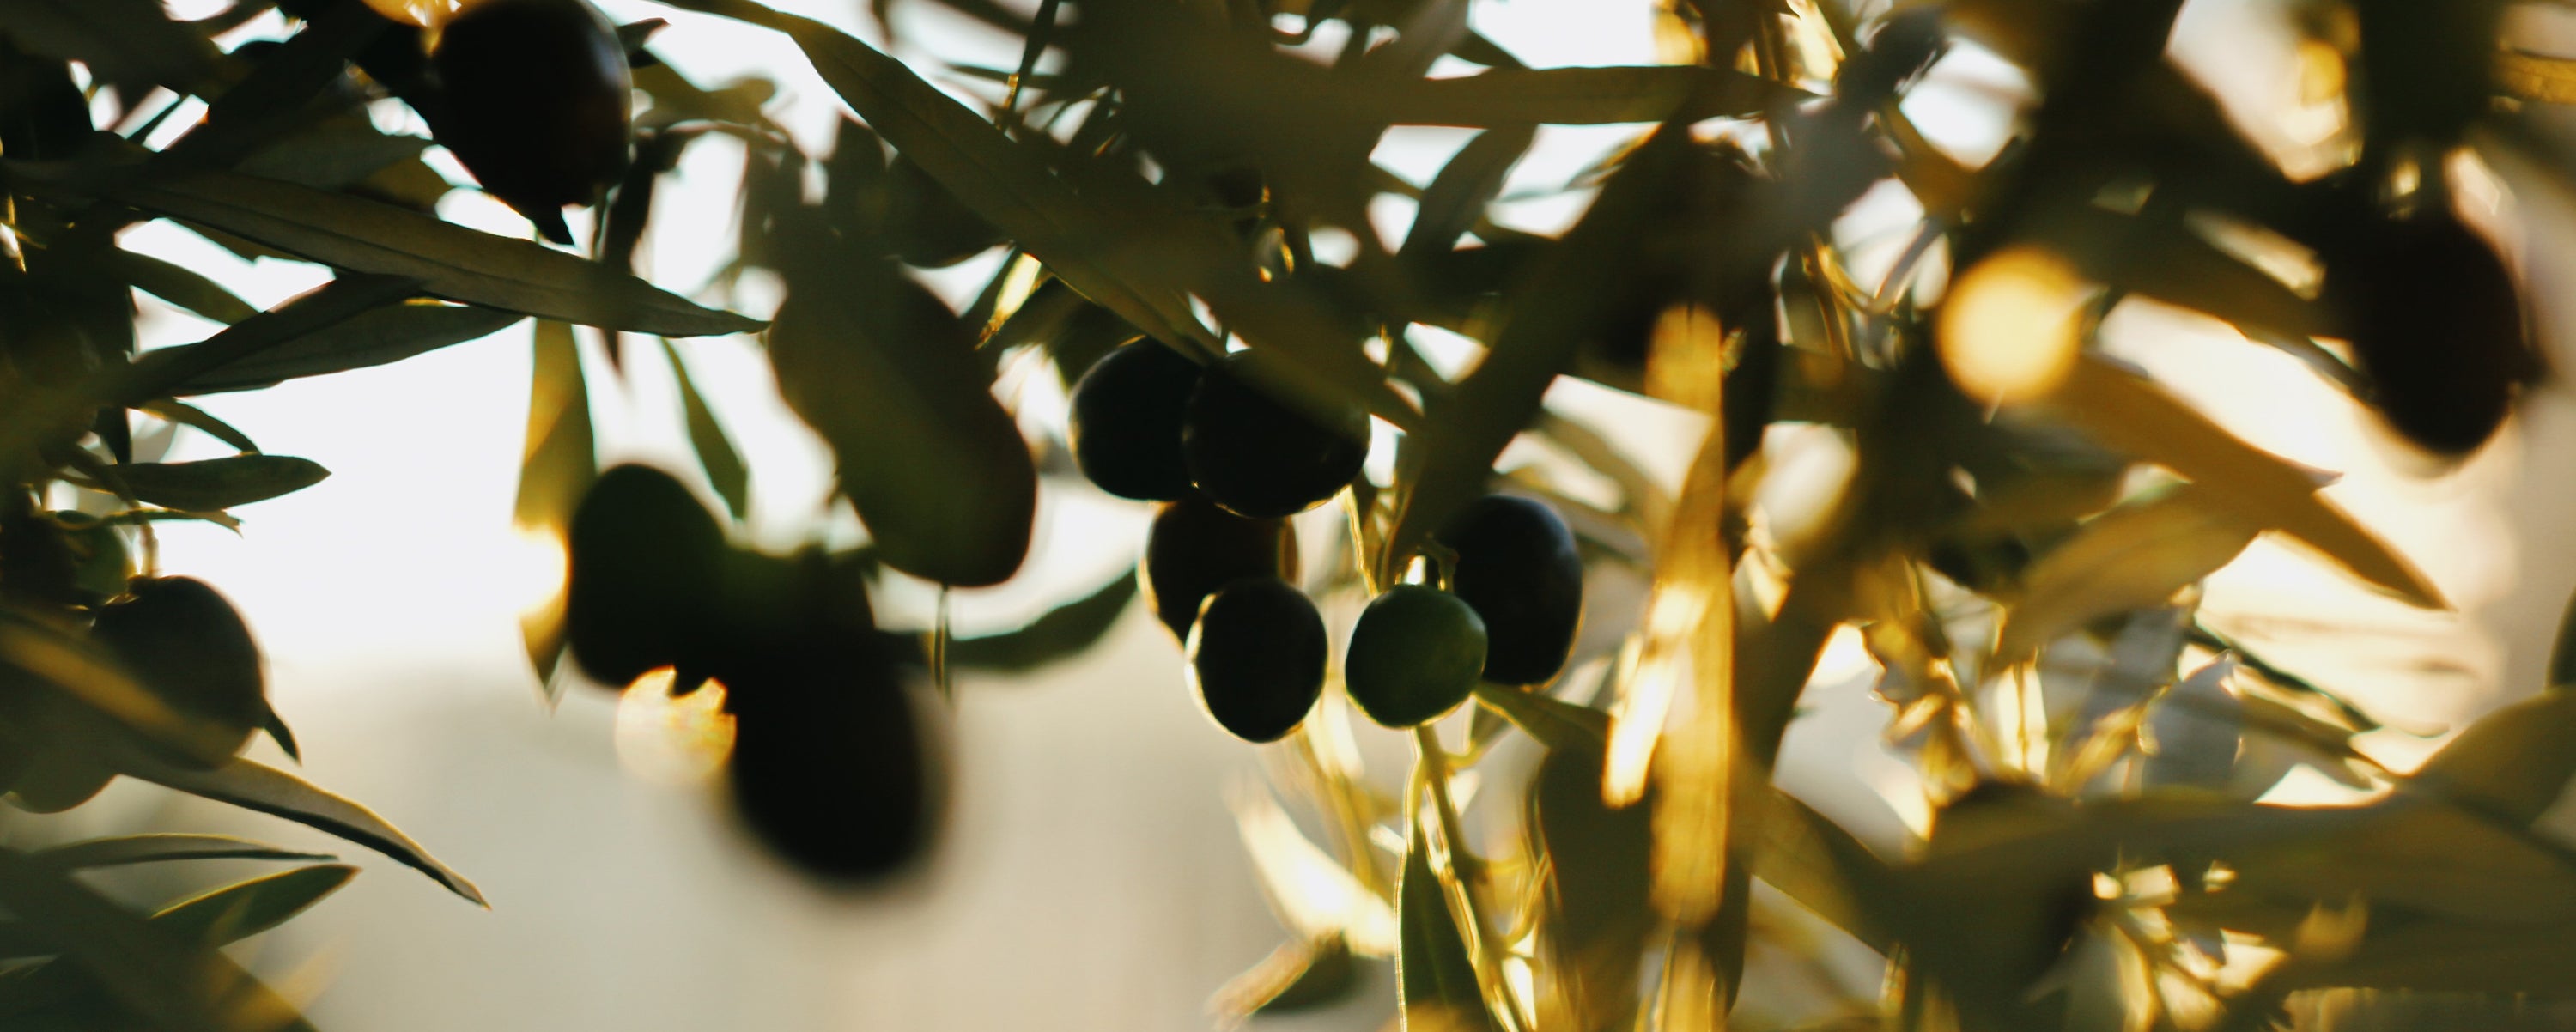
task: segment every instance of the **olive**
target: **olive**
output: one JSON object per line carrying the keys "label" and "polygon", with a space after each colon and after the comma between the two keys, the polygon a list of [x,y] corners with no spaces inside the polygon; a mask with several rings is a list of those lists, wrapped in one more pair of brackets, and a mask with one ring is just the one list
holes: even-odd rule
{"label": "olive", "polygon": [[180,713],[212,722],[223,729],[226,756],[240,749],[269,716],[261,651],[237,611],[220,593],[200,580],[184,577],[149,577],[132,580],[125,598],[100,608],[90,634],[149,690]]}
{"label": "olive", "polygon": [[1004,235],[910,159],[898,155],[890,165],[884,184],[886,199],[884,230],[897,255],[911,265],[934,267],[951,266],[1004,242]]}
{"label": "olive", "polygon": [[1272,361],[1256,351],[1233,353],[1205,371],[1188,404],[1183,424],[1182,452],[1194,485],[1217,505],[1247,517],[1272,517],[1296,514],[1329,499],[1356,478],[1367,455],[1371,424],[1365,411],[1354,405],[1338,405],[1328,420],[1319,421],[1273,397],[1260,386],[1262,364]]}
{"label": "olive", "polygon": [[865,651],[811,647],[798,658],[772,661],[728,684],[728,705],[735,714],[735,740],[729,762],[731,799],[740,818],[764,845],[802,870],[827,881],[854,884],[885,878],[925,851],[935,833],[942,794],[935,751],[914,701],[890,664]]}
{"label": "olive", "polygon": [[620,175],[629,160],[631,85],[626,53],[609,22],[585,0],[484,0],[467,6],[443,27],[429,62],[441,96],[432,132],[489,192],[530,218],[551,241],[570,243],[560,210],[567,205],[588,205]]}
{"label": "olive", "polygon": [[1372,719],[1389,728],[1411,727],[1436,719],[1464,702],[1471,694],[1486,663],[1488,640],[1486,626],[1473,608],[1454,595],[1423,585],[1408,584],[1391,587],[1369,603],[1353,630],[1345,657],[1344,676],[1352,700]]}
{"label": "olive", "polygon": [[2502,423],[2522,385],[2538,374],[2538,358],[2529,344],[2515,282],[2488,243],[2446,211],[2436,209],[2406,219],[2381,222],[2327,258],[2325,296],[2372,387],[2370,403],[2388,424],[2414,444],[2440,455],[2459,456],[2479,448]]}
{"label": "olive", "polygon": [[1228,732],[1255,743],[1278,741],[1299,725],[1320,697],[1328,651],[1325,627],[1313,603],[1294,586],[1273,576],[1244,578],[1226,585],[1207,598],[1187,640],[1190,680],[1207,713]]}
{"label": "olive", "polygon": [[66,64],[31,56],[6,41],[0,41],[0,153],[13,160],[48,161],[69,159],[94,133],[89,102],[75,83]]}
{"label": "olive", "polygon": [[1499,684],[1535,685],[1552,679],[1568,659],[1582,610],[1584,567],[1571,532],[1551,508],[1541,502],[1513,495],[1489,495],[1471,502],[1436,536],[1439,543],[1455,553],[1451,568],[1451,591],[1479,615],[1491,640],[1482,677]]}
{"label": "olive", "polygon": [[786,402],[833,447],[840,490],[850,499],[885,565],[926,580],[959,587],[987,587],[1009,579],[1027,557],[1038,491],[1036,466],[1012,416],[990,392],[990,377],[975,359],[972,336],[939,298],[886,262],[856,261],[789,269],[787,294],[768,333],[769,355]]}
{"label": "olive", "polygon": [[743,550],[729,550],[720,557],[716,590],[700,632],[683,640],[677,665],[686,676],[709,675],[728,682],[757,675],[763,666],[783,657],[793,661],[819,644],[846,650],[872,639],[875,627],[863,573],[845,559],[834,559],[816,550],[785,557]]}
{"label": "olive", "polygon": [[1069,445],[1078,467],[1096,486],[1111,494],[1130,499],[1168,501],[1190,494],[1192,484],[1181,454],[1182,418],[1201,375],[1198,364],[1172,349],[1149,339],[1120,347],[1094,364],[1074,388],[1068,424]]}
{"label": "olive", "polygon": [[708,601],[719,591],[725,544],[722,529],[696,495],[669,474],[641,465],[622,465],[602,473],[577,507],[568,532],[567,632],[574,659],[588,676],[619,691],[648,670],[681,662],[707,622]]}
{"label": "olive", "polygon": [[1296,537],[1286,520],[1277,518],[1250,519],[1230,513],[1194,496],[1162,505],[1151,524],[1140,574],[1147,602],[1178,640],[1186,641],[1206,597],[1221,587],[1240,578],[1272,576],[1295,580],[1299,564]]}
{"label": "olive", "polygon": [[77,602],[80,560],[63,529],[40,513],[25,512],[0,519],[0,600],[16,605],[69,606]]}

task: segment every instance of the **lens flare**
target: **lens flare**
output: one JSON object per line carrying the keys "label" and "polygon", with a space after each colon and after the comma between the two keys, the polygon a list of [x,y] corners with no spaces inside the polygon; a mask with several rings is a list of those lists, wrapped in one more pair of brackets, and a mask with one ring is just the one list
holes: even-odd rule
{"label": "lens flare", "polygon": [[1972,399],[1984,404],[2037,398],[2054,389],[2072,370],[2080,349],[2084,308],[2094,291],[2063,258],[2047,250],[2027,245],[2008,248],[1988,256],[1962,274],[1936,321],[1936,339],[1942,364],[1955,384]]}
{"label": "lens flare", "polygon": [[614,745],[622,767],[632,775],[657,784],[687,786],[705,783],[720,771],[731,752],[735,735],[734,718],[723,709],[727,691],[722,683],[710,679],[688,695],[672,696],[676,673],[667,666],[643,674],[621,695],[615,716]]}

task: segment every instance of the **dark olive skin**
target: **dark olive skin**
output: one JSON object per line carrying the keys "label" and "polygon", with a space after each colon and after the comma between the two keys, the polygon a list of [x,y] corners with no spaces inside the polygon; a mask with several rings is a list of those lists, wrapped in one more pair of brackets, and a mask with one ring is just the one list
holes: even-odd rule
{"label": "dark olive skin", "polygon": [[720,589],[726,547],[722,528],[697,497],[670,475],[646,466],[622,465],[603,473],[577,508],[568,533],[567,632],[574,659],[588,677],[619,691],[646,671],[680,662],[703,633],[712,600]]}
{"label": "dark olive skin", "polygon": [[2515,281],[2493,249],[2479,236],[2444,210],[2425,210],[2410,218],[2379,223],[2328,255],[2324,296],[2372,389],[2371,404],[2392,428],[2420,448],[2444,457],[2461,457],[2485,444],[2505,419],[2522,387],[2539,373],[2539,361],[2528,339]]}
{"label": "dark olive skin", "polygon": [[90,636],[120,662],[138,681],[178,712],[222,726],[230,752],[237,752],[268,716],[261,651],[235,608],[211,586],[187,576],[133,579],[125,597],[99,609]]}
{"label": "dark olive skin", "polygon": [[429,63],[441,97],[432,130],[489,192],[529,217],[550,240],[571,242],[560,212],[565,205],[589,205],[618,178],[628,163],[631,128],[630,68],[612,27],[586,0],[487,0],[467,7],[443,27]]}
{"label": "dark olive skin", "polygon": [[1459,597],[1424,585],[1406,584],[1392,587],[1370,602],[1354,628],[1344,662],[1345,682],[1352,700],[1373,720],[1391,729],[1409,728],[1432,721],[1460,705],[1471,695],[1487,659],[1488,636],[1482,619]]}
{"label": "dark olive skin", "polygon": [[67,64],[28,55],[6,41],[0,41],[0,153],[17,160],[48,161],[70,159],[94,132],[89,103],[71,77]]}
{"label": "dark olive skin", "polygon": [[1117,349],[1094,364],[1073,389],[1068,426],[1070,447],[1077,465],[1096,486],[1111,494],[1135,500],[1168,501],[1187,496],[1193,489],[1181,452],[1182,420],[1200,376],[1199,364],[1159,343],[1146,339]]}
{"label": "dark olive skin", "polygon": [[1242,578],[1270,576],[1294,581],[1299,567],[1296,537],[1285,519],[1247,519],[1222,510],[1203,499],[1192,497],[1162,505],[1151,526],[1140,573],[1147,602],[1176,639],[1185,642],[1207,596],[1228,583]]}
{"label": "dark olive skin", "polygon": [[1368,414],[1355,406],[1343,406],[1328,421],[1320,422],[1276,399],[1257,382],[1258,352],[1233,353],[1205,371],[1185,413],[1182,450],[1193,484],[1212,501],[1230,511],[1252,517],[1282,517],[1305,511],[1333,497],[1358,475],[1367,454],[1370,431]]}
{"label": "dark olive skin", "polygon": [[1002,243],[1006,237],[915,163],[899,155],[893,160],[883,183],[886,194],[884,230],[897,255],[908,264],[937,268],[953,265]]}
{"label": "dark olive skin", "polygon": [[1189,678],[1206,712],[1226,731],[1253,743],[1275,742],[1297,728],[1320,697],[1329,649],[1324,624],[1313,603],[1294,586],[1273,576],[1235,580],[1208,597],[1188,638]]}
{"label": "dark olive skin", "polygon": [[1513,495],[1488,495],[1469,504],[1437,535],[1436,541],[1456,554],[1451,567],[1452,592],[1478,613],[1490,638],[1483,678],[1500,684],[1535,685],[1551,680],[1567,660],[1581,617],[1584,567],[1571,532],[1553,510],[1541,502]]}
{"label": "dark olive skin", "polygon": [[894,875],[924,853],[935,836],[943,797],[938,754],[895,668],[871,652],[812,644],[799,647],[800,658],[773,657],[759,669],[727,682],[736,735],[729,763],[731,797],[739,817],[765,846],[806,873],[830,883],[859,886]]}

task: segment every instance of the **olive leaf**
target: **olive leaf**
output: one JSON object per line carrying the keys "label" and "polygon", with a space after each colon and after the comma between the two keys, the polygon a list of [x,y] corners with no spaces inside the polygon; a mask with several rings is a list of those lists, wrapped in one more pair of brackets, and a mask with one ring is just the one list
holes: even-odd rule
{"label": "olive leaf", "polygon": [[1453,155],[1424,191],[1414,219],[1398,253],[1413,259],[1448,247],[1482,220],[1485,210],[1500,193],[1509,172],[1536,140],[1535,125],[1501,126],[1478,134]]}
{"label": "olive leaf", "polygon": [[2519,827],[2531,824],[2555,803],[2576,775],[2576,693],[2554,689],[2496,710],[2477,720],[2424,763],[2415,773],[2411,785]]}
{"label": "olive leaf", "polygon": [[[144,210],[225,232],[341,269],[416,278],[424,292],[446,299],[613,329],[678,337],[747,332],[762,324],[738,314],[705,308],[632,277],[534,242],[481,232],[389,205],[293,183],[216,170],[199,170],[162,178],[108,184],[104,196]],[[12,185],[51,196],[77,196],[89,188],[64,172],[45,173],[15,165]]]}
{"label": "olive leaf", "polygon": [[132,749],[117,757],[118,770],[128,775],[189,794],[302,823],[381,853],[423,873],[459,896],[479,905],[489,905],[473,883],[434,859],[425,849],[366,807],[314,786],[290,774],[241,757],[209,770],[198,770],[171,764]]}
{"label": "olive leaf", "polygon": [[257,453],[260,449],[249,437],[229,424],[194,406],[170,398],[144,402],[140,410],[176,424],[195,428],[244,453]]}
{"label": "olive leaf", "polygon": [[[183,1032],[222,1032],[250,1028],[289,1032],[314,1032],[293,1007],[217,950],[163,933],[55,868],[34,862],[21,852],[0,847],[0,905],[58,941],[64,957],[120,1004],[161,1028]],[[0,1011],[46,1002],[23,980],[0,991]]]}
{"label": "olive leaf", "polygon": [[1478,973],[1448,904],[1442,879],[1432,871],[1423,821],[1415,821],[1397,891],[1401,942],[1396,961],[1399,1005],[1404,1027],[1492,1031],[1478,981]]}
{"label": "olive leaf", "polygon": [[336,859],[332,855],[294,850],[221,834],[154,833],[84,840],[38,850],[30,854],[29,859],[64,869],[83,869],[155,862],[204,859],[301,860],[326,861]]}
{"label": "olive leaf", "polygon": [[749,499],[749,472],[741,456],[707,405],[675,346],[666,339],[661,343],[679,389],[689,439],[710,484],[736,520],[747,518]]}
{"label": "olive leaf", "polygon": [[950,663],[963,668],[1002,673],[1024,673],[1080,653],[1100,641],[1115,624],[1137,594],[1138,576],[1130,568],[1083,597],[1057,606],[1021,628],[996,634],[954,639],[945,655]]}
{"label": "olive leaf", "polygon": [[310,460],[262,453],[180,463],[135,463],[116,467],[132,496],[152,504],[193,512],[218,511],[274,498],[317,484],[329,476],[328,470]]}
{"label": "olive leaf", "polygon": [[[418,301],[372,308],[344,320],[189,376],[170,389],[172,394],[184,396],[259,389],[293,379],[332,374],[393,363],[450,346],[480,339],[525,319],[519,313],[474,306]],[[203,346],[192,344],[165,350],[174,351]]]}
{"label": "olive leaf", "polygon": [[155,257],[121,249],[105,251],[99,259],[109,272],[125,283],[188,311],[220,323],[231,324],[250,318],[258,311],[223,286],[193,270]]}
{"label": "olive leaf", "polygon": [[154,928],[209,945],[223,945],[274,928],[342,887],[359,872],[355,866],[326,863],[254,878],[206,892],[163,908],[149,919]]}
{"label": "olive leaf", "polygon": [[[575,508],[597,476],[597,460],[587,386],[571,326],[547,319],[538,323],[534,334],[530,400],[513,523],[521,533],[542,536],[561,548]],[[549,704],[559,698],[561,686],[553,675],[565,645],[564,586],[556,584],[544,604],[530,608],[521,618],[522,643],[538,676],[539,686]]]}
{"label": "olive leaf", "polygon": [[92,68],[101,81],[114,84],[128,105],[138,102],[154,84],[182,93],[198,92],[213,70],[217,52],[210,43],[171,19],[163,5],[146,0],[0,0],[0,24],[6,24],[16,45],[50,58],[78,61]]}
{"label": "olive leaf", "polygon": [[2259,528],[2213,499],[2208,489],[2185,484],[2143,502],[2117,508],[2088,522],[2026,570],[2022,590],[2005,619],[1995,651],[2002,662],[2014,662],[2033,653],[2049,639],[2102,616],[2157,605],[2231,561],[2254,540]]}

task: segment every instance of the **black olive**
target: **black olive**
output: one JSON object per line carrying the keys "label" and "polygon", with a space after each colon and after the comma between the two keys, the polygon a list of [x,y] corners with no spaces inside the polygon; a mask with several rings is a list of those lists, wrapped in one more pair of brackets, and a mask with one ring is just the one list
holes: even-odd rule
{"label": "black olive", "polygon": [[829,881],[852,885],[886,878],[923,853],[935,835],[942,796],[937,753],[909,693],[893,667],[870,651],[814,646],[795,659],[774,657],[760,669],[728,683],[728,706],[735,715],[735,740],[729,763],[731,798],[740,817],[761,842],[805,872]]}
{"label": "black olive", "polygon": [[137,578],[128,586],[128,597],[100,608],[90,634],[148,689],[180,713],[212,722],[224,728],[229,753],[238,750],[269,716],[261,651],[235,608],[211,586],[188,577]]}
{"label": "black olive", "polygon": [[2372,387],[2371,402],[2387,423],[2416,445],[2443,456],[2464,456],[2487,441],[2507,416],[2522,385],[2537,375],[2540,363],[2528,340],[2517,288],[2509,271],[2482,238],[2446,212],[2438,210],[2377,224],[2327,259],[2326,298]]}
{"label": "black olive", "polygon": [[1568,658],[1582,611],[1584,567],[1571,532],[1551,508],[1541,502],[1512,495],[1488,495],[1469,504],[1436,536],[1439,543],[1454,552],[1451,589],[1483,619],[1490,641],[1483,677],[1498,684],[1537,685],[1552,679]]}
{"label": "black olive", "polygon": [[550,240],[571,242],[560,212],[565,205],[587,205],[620,176],[629,159],[631,86],[626,54],[611,25],[585,0],[487,0],[470,6],[443,27],[430,61],[441,97],[431,129],[488,191],[531,219]]}
{"label": "black olive", "polygon": [[1255,351],[1238,352],[1206,369],[1190,401],[1183,425],[1183,454],[1194,485],[1217,505],[1247,517],[1291,516],[1330,499],[1359,474],[1367,454],[1370,434],[1369,415],[1357,406],[1341,405],[1324,422],[1279,401],[1258,385],[1260,364],[1270,361]]}
{"label": "black olive", "polygon": [[1481,617],[1457,596],[1420,584],[1401,584],[1388,589],[1369,603],[1353,630],[1344,663],[1345,683],[1352,701],[1375,721],[1389,728],[1407,728],[1434,720],[1463,703],[1471,694],[1486,663],[1489,637]]}
{"label": "black olive", "polygon": [[680,662],[704,636],[711,603],[720,589],[726,547],[722,529],[695,494],[664,472],[644,466],[622,465],[603,473],[577,508],[568,533],[567,633],[574,658],[589,677],[620,691],[645,671]]}
{"label": "black olive", "polygon": [[1189,677],[1207,713],[1228,732],[1255,743],[1276,741],[1298,727],[1320,696],[1328,651],[1325,627],[1315,606],[1296,587],[1272,576],[1237,579],[1208,597],[1188,638]]}
{"label": "black olive", "polygon": [[50,161],[70,159],[94,132],[89,103],[71,77],[67,64],[28,55],[5,41],[0,41],[0,153],[13,160]]}
{"label": "black olive", "polygon": [[1074,388],[1068,425],[1070,448],[1079,468],[1099,489],[1129,499],[1167,501],[1188,495],[1193,488],[1181,452],[1182,421],[1200,373],[1198,364],[1170,348],[1148,339],[1121,347],[1093,365]]}
{"label": "black olive", "polygon": [[899,155],[893,160],[883,184],[886,194],[884,230],[897,255],[911,265],[934,267],[953,265],[1004,242],[1000,232],[915,163]]}
{"label": "black olive", "polygon": [[1206,597],[1229,582],[1248,577],[1273,576],[1294,580],[1298,569],[1297,541],[1291,527],[1282,518],[1247,519],[1222,510],[1205,500],[1193,497],[1163,504],[1152,523],[1140,572],[1146,600],[1177,639],[1186,640]]}

